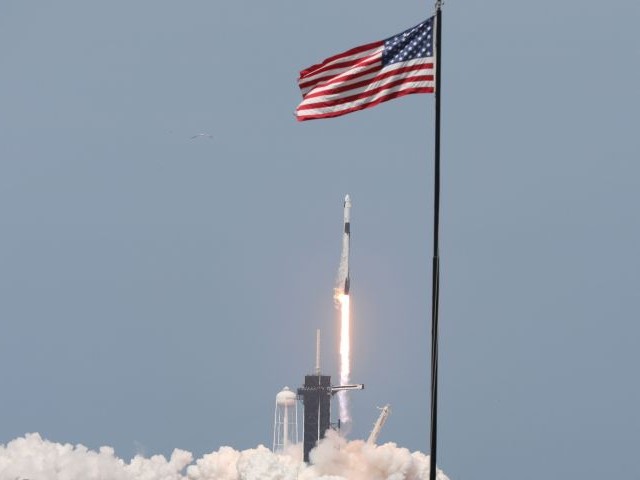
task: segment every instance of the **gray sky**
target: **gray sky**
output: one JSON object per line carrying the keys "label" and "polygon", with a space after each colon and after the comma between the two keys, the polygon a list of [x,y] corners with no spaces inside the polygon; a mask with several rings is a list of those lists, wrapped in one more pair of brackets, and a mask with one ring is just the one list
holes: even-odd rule
{"label": "gray sky", "polygon": [[[53,441],[114,446],[119,455],[170,453],[175,446],[201,454],[227,444],[241,449],[271,442],[274,395],[284,384],[295,388],[313,366],[315,328],[323,329],[323,369],[337,376],[337,317],[331,293],[340,254],[342,197],[352,195],[353,381],[366,383],[366,391],[351,394],[355,422],[351,438],[366,437],[378,413],[375,407],[390,402],[394,410],[380,439],[428,452],[428,383],[433,124],[433,97],[413,95],[341,118],[297,124],[292,114],[299,99],[297,71],[347,48],[395,34],[429,16],[433,5],[423,1],[390,2],[128,1],[3,1],[0,5],[0,277],[1,444],[34,430]],[[441,379],[439,464],[452,479],[637,478],[640,425],[639,343],[640,229],[640,139],[638,129],[640,68],[639,5],[637,1],[469,2],[450,0],[444,6],[442,194]],[[188,140],[201,131],[216,137]]]}

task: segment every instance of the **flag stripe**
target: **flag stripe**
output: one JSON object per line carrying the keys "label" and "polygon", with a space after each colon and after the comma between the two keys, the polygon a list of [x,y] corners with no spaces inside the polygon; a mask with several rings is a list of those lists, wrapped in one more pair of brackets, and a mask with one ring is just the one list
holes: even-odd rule
{"label": "flag stripe", "polygon": [[[353,80],[373,79],[381,69],[381,63],[360,71],[354,69],[355,71],[332,78],[324,82],[314,89],[313,96],[316,92],[325,90],[331,87],[331,85],[338,83],[342,83],[346,84],[353,83]],[[384,68],[384,71],[390,71],[394,68],[397,68],[396,73],[406,68],[408,69],[406,71],[425,68],[426,69],[433,69],[433,64],[430,59],[427,63],[418,64],[413,61],[403,63],[408,66],[403,68],[401,64],[395,64]],[[305,97],[309,95],[304,92]],[[305,91],[311,90],[310,88]]]}
{"label": "flag stripe", "polygon": [[[366,84],[359,87],[348,88],[340,94],[335,93],[335,88],[344,85],[341,83],[332,84],[333,89],[326,89],[323,91],[324,86],[315,89],[306,95],[301,103],[299,108],[309,104],[320,103],[323,99],[330,100],[335,100],[350,101],[349,97],[355,94],[363,92],[368,89],[371,96],[377,89],[386,87],[393,82],[402,79],[405,81],[413,81],[416,76],[421,75],[427,75],[431,77],[424,80],[433,80],[433,69],[431,68],[432,62],[430,58],[422,58],[390,65],[378,71],[369,80]],[[417,70],[411,70],[400,72],[403,68],[415,66],[422,67]],[[391,73],[391,77],[386,75],[387,71]],[[316,91],[320,91],[321,95],[316,95]]]}
{"label": "flag stripe", "polygon": [[374,42],[361,46],[353,48],[345,52],[333,56],[326,59],[322,62],[305,69],[300,72],[300,78],[307,77],[317,73],[319,69],[329,65],[338,61],[343,61],[349,59],[362,57],[367,55],[367,51],[376,49],[382,46],[383,42],[380,41]]}
{"label": "flag stripe", "polygon": [[395,87],[400,86],[404,83],[423,82],[433,85],[433,75],[417,75],[409,77],[404,77],[392,79],[387,79],[387,81],[379,83],[368,83],[366,87],[347,91],[348,95],[342,94],[328,95],[316,97],[322,101],[315,101],[307,102],[306,99],[299,105],[298,110],[299,111],[321,107],[329,107],[364,99],[377,95]]}
{"label": "flag stripe", "polygon": [[369,48],[355,55],[348,56],[339,58],[331,62],[321,64],[313,68],[313,70],[307,70],[300,72],[300,80],[307,80],[322,73],[330,70],[347,68],[369,57],[377,54],[383,51],[382,45],[376,45],[375,48]]}
{"label": "flag stripe", "polygon": [[321,79],[315,84],[305,88],[301,88],[301,92],[303,97],[312,89],[322,88],[326,85],[343,81],[347,81],[358,78],[362,76],[369,75],[373,72],[374,74],[380,71],[382,67],[382,63],[380,58],[376,58],[374,62],[369,63],[365,65],[360,65],[357,67],[337,75],[329,75]]}
{"label": "flag stripe", "polygon": [[435,93],[433,86],[404,86],[408,88],[391,91],[387,95],[365,102],[355,102],[350,105],[344,105],[339,109],[332,107],[322,108],[306,112],[298,116],[298,121],[326,118],[330,118],[340,116],[374,106],[392,99],[415,93]]}
{"label": "flag stripe", "polygon": [[[370,84],[374,82],[380,82],[383,80],[391,78],[398,78],[398,75],[413,72],[417,74],[424,73],[428,80],[434,80],[434,76],[431,69],[424,66],[424,65],[418,64],[391,70],[383,69],[368,75],[367,78],[355,78],[359,81],[330,82],[315,89],[304,97],[306,104],[306,100],[322,96],[330,95],[347,92]],[[408,80],[413,77],[403,76]]]}
{"label": "flag stripe", "polygon": [[361,56],[353,59],[348,62],[337,64],[332,64],[329,68],[320,70],[311,75],[307,75],[299,79],[299,85],[300,89],[314,86],[326,78],[332,78],[357,68],[362,68],[377,62],[381,62],[382,46],[372,52],[367,52],[367,55]]}

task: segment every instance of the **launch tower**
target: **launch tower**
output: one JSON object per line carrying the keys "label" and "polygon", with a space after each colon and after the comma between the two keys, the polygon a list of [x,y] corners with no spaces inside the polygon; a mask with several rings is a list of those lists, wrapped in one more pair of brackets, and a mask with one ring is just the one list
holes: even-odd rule
{"label": "launch tower", "polygon": [[331,426],[330,418],[331,412],[331,397],[340,390],[363,390],[365,385],[361,384],[335,386],[331,386],[331,377],[327,375],[322,375],[320,371],[319,353],[320,349],[320,333],[318,329],[316,340],[316,368],[314,374],[306,375],[304,385],[297,390],[298,396],[302,401],[304,410],[303,421],[303,458],[305,462],[309,463],[309,453],[316,445],[319,440],[325,437],[325,433]]}
{"label": "launch tower", "polygon": [[298,396],[302,400],[304,409],[303,436],[303,442],[304,461],[309,463],[309,452],[316,446],[317,442],[325,436],[325,432],[330,428],[331,386],[331,376],[319,374],[317,375],[306,375],[304,385],[298,389]]}

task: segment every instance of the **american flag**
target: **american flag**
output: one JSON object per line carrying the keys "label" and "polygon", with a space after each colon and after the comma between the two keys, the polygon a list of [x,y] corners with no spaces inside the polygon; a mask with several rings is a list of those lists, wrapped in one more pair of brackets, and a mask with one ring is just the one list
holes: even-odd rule
{"label": "american flag", "polygon": [[300,72],[299,85],[303,98],[296,110],[296,116],[299,121],[339,116],[376,105],[394,98],[414,93],[433,93],[435,88],[434,27],[436,17],[431,17],[418,25],[388,39],[363,45],[331,57]]}

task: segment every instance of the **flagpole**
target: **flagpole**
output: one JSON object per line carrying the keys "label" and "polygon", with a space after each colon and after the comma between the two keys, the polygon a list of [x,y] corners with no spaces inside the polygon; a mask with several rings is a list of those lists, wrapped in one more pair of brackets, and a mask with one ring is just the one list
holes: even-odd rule
{"label": "flagpole", "polygon": [[436,11],[435,38],[436,55],[435,63],[435,132],[434,165],[434,210],[433,241],[432,284],[432,324],[431,347],[431,421],[430,444],[430,480],[436,480],[437,417],[438,383],[438,324],[439,302],[439,219],[440,197],[440,144],[441,74],[441,66],[442,0],[436,0],[435,7]]}

